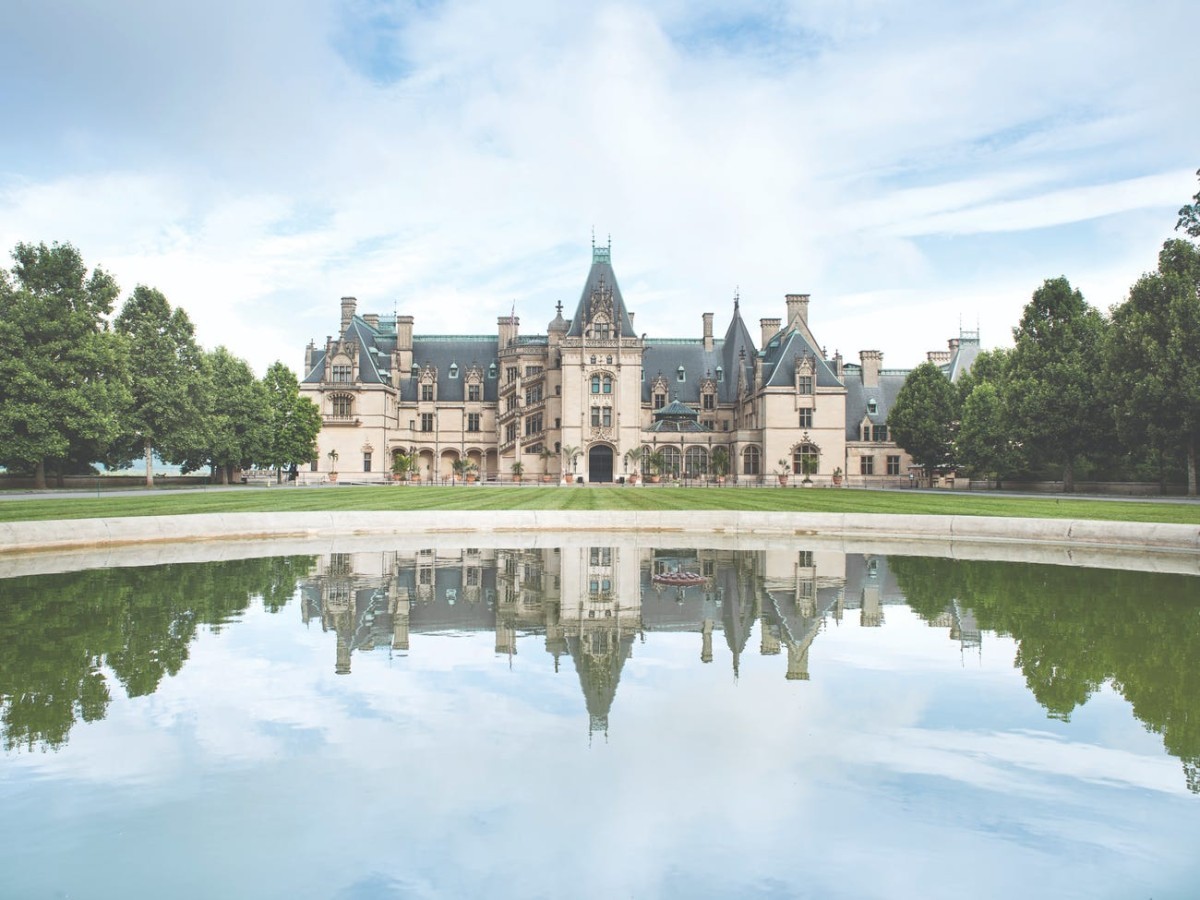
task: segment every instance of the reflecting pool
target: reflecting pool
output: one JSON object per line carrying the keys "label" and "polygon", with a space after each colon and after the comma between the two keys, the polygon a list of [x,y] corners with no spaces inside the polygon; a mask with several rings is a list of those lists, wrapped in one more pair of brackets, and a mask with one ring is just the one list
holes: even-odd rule
{"label": "reflecting pool", "polygon": [[296,555],[21,575],[0,580],[0,898],[256,897],[287,898],[510,897],[1196,897],[1200,874],[1200,578],[1184,574],[862,553],[790,542],[694,549],[612,534],[525,549],[396,543]]}

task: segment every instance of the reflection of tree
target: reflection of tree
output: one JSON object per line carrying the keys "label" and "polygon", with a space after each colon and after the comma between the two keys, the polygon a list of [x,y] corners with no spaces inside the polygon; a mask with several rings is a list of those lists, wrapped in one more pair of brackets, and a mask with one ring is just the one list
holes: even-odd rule
{"label": "reflection of tree", "polygon": [[165,676],[177,674],[188,656],[188,648],[202,624],[216,627],[246,609],[251,597],[262,597],[265,608],[276,613],[295,592],[297,580],[312,566],[312,557],[283,557],[226,562],[88,571],[0,580],[0,633],[6,636],[0,655],[0,732],[6,749],[62,746],[76,720],[95,721],[104,718],[111,695],[104,668],[110,670],[130,697],[152,694]]}
{"label": "reflection of tree", "polygon": [[972,608],[981,627],[1012,635],[1019,644],[1017,661],[1033,694],[1053,717],[1065,719],[1107,680],[1131,703],[1135,715],[1150,729],[1162,736],[1166,750],[1183,761],[1191,790],[1200,792],[1200,666],[1200,591],[1195,577],[1051,566],[893,557],[889,563],[911,607],[927,619],[936,618],[953,598]]}

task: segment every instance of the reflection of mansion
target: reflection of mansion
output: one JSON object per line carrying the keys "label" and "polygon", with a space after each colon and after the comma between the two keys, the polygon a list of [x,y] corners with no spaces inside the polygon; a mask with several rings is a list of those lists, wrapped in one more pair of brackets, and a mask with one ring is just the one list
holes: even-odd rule
{"label": "reflection of mansion", "polygon": [[[786,655],[786,679],[809,680],[809,649],[826,624],[856,613],[861,627],[882,627],[885,607],[905,602],[882,556],[849,555],[833,550],[660,550],[614,546],[573,547],[546,549],[439,549],[338,554],[321,557],[310,579],[302,585],[302,613],[306,622],[315,619],[337,636],[335,671],[348,675],[353,653],[385,648],[393,652],[409,653],[412,634],[494,633],[495,653],[516,655],[519,637],[542,635],[556,672],[568,657],[578,675],[593,729],[605,729],[624,664],[632,655],[636,638],[659,632],[695,633],[702,663],[727,658],[735,676],[756,628],[762,656]],[[979,645],[979,631],[969,610],[953,607],[931,625],[944,628],[965,647]],[[702,574],[704,582],[686,586],[665,584],[655,576],[679,572]]]}
{"label": "reflection of mansion", "polygon": [[[708,479],[724,455],[731,480],[756,482],[786,466],[797,477],[812,471],[814,483],[828,484],[839,469],[850,483],[878,483],[908,477],[911,459],[888,438],[887,416],[907,372],[884,370],[880,351],[861,351],[858,365],[825,353],[809,326],[809,295],[787,295],[785,318],[762,318],[757,342],[742,318],[737,298],[723,336],[714,334],[713,313],[703,313],[700,338],[656,338],[638,334],[617,282],[607,247],[594,247],[591,267],[572,318],[563,318],[562,303],[543,334],[521,335],[517,316],[501,316],[495,335],[416,336],[413,316],[358,314],[354,297],[342,298],[339,334],[307,349],[301,390],[319,406],[324,420],[310,480],[340,471],[346,480],[386,481],[395,453],[416,458],[415,475],[424,480],[450,479],[455,463],[472,463],[485,480],[576,474],[591,482],[612,482],[642,471],[636,452],[661,453],[661,471],[668,476]],[[947,350],[928,354],[953,378],[968,369],[979,348],[978,333],[962,334]]]}

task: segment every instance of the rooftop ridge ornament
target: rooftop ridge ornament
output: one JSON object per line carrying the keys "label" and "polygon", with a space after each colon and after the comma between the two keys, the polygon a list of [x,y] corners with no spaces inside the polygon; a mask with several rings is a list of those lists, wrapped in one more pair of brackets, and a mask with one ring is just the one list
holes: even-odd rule
{"label": "rooftop ridge ornament", "polygon": [[611,264],[611,235],[609,235],[607,245],[602,247],[597,245],[595,241],[594,228],[593,231],[592,243],[593,259],[593,263],[606,263]]}

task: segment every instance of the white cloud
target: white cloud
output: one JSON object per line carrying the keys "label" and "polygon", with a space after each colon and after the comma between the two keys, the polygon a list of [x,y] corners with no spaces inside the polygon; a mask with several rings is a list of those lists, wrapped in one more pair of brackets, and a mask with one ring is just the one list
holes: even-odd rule
{"label": "white cloud", "polygon": [[[297,367],[305,343],[336,328],[338,296],[355,294],[363,310],[412,312],[419,332],[489,331],[515,298],[525,323],[540,331],[558,299],[571,306],[586,274],[589,231],[614,235],[614,262],[640,330],[663,336],[698,335],[701,311],[727,315],[737,286],[747,318],[779,315],[784,292],[813,293],[813,325],[829,348],[881,347],[893,366],[913,365],[957,330],[957,320],[990,317],[984,343],[1004,342],[1030,292],[1046,277],[1061,274],[1111,293],[1153,264],[1153,249],[1170,234],[1175,209],[1192,194],[1200,126],[1191,113],[1193,88],[1170,61],[1185,58],[1200,15],[1189,3],[1167,3],[1149,12],[1119,3],[966,7],[934,3],[904,9],[876,2],[725,5],[447,2],[423,8],[391,2],[342,4],[313,0],[246,9],[236,4],[147,9],[141,4],[83,4],[67,24],[35,4],[20,5],[0,47],[0,76],[24,87],[0,100],[5,121],[27,122],[0,151],[0,242],[66,240],[118,275],[125,289],[151,282],[190,313],[206,346],[224,343],[260,370],[277,357]],[[964,276],[924,242],[950,233],[979,241],[977,270]],[[890,298],[865,318],[857,301]],[[1096,242],[1097,217],[1115,224]]]}

